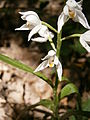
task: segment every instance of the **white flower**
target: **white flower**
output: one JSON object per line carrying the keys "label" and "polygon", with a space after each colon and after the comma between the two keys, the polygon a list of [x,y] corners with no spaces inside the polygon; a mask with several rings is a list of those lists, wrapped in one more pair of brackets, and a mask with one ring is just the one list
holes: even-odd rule
{"label": "white flower", "polygon": [[89,47],[90,43],[90,30],[87,31],[83,34],[80,36],[80,42],[85,49],[89,52],[90,52],[90,45]]}
{"label": "white flower", "polygon": [[[45,25],[41,25],[41,27],[39,31],[38,32],[41,37],[36,37],[38,38],[31,39],[32,41],[41,42],[46,42],[48,40],[48,36],[49,37],[53,38],[54,36],[52,33],[52,31],[51,33]],[[29,35],[30,35],[30,34],[29,33]]]}
{"label": "white flower", "polygon": [[32,39],[33,41],[40,42],[46,42],[46,40],[47,42],[49,35],[52,39],[54,36],[48,29],[45,25],[42,25],[41,21],[38,15],[36,15],[38,14],[33,11],[29,11],[25,12],[19,12],[22,16],[20,17],[24,20],[26,20],[26,24],[23,25],[19,28],[14,29],[17,30],[31,30],[28,36],[28,42],[34,34],[39,33],[39,35],[42,37],[39,37]]}
{"label": "white flower", "polygon": [[54,67],[56,65],[57,72],[59,80],[61,80],[62,72],[62,66],[57,56],[56,57],[56,52],[54,50],[50,50],[46,56],[42,59],[43,61],[35,70],[34,72],[37,72],[44,69],[48,67]]}
{"label": "white flower", "polygon": [[77,2],[74,0],[68,0],[66,3],[65,7],[63,8],[63,12],[61,14],[58,19],[58,32],[60,32],[60,29],[61,31],[63,25],[65,25],[63,24],[69,20],[70,17],[73,21],[81,23],[85,28],[90,29],[90,27],[86,18],[82,11],[82,6],[81,6],[83,1],[84,0],[82,0],[78,2]]}

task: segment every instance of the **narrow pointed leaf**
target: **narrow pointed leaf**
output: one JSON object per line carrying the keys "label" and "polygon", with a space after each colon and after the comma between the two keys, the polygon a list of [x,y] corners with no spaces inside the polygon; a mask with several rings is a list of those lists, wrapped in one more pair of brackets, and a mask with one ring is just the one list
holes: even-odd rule
{"label": "narrow pointed leaf", "polygon": [[77,93],[78,94],[79,93],[77,87],[72,83],[70,83],[66,85],[62,88],[60,97],[61,99],[64,98],[64,97],[69,95],[73,93]]}
{"label": "narrow pointed leaf", "polygon": [[[24,116],[26,112],[32,110],[34,110],[36,107],[41,105],[51,110],[53,109],[53,105],[54,106],[52,101],[45,99],[41,100],[41,101],[36,103],[36,104],[26,106],[21,112],[17,118],[15,119],[17,120],[21,120],[21,119],[23,116],[23,114]],[[50,112],[46,111],[42,111],[42,112],[47,113],[52,116],[53,114]]]}
{"label": "narrow pointed leaf", "polygon": [[37,76],[45,81],[51,86],[53,86],[51,80],[50,80],[45,76],[41,73],[39,72],[35,73],[33,70],[33,69],[26,65],[16,60],[10,58],[4,55],[0,54],[0,60],[15,67],[25,71],[33,74]]}
{"label": "narrow pointed leaf", "polygon": [[54,107],[54,105],[52,101],[50,100],[45,99],[41,100],[39,104],[53,111]]}
{"label": "narrow pointed leaf", "polygon": [[[59,120],[65,120],[71,116],[74,115],[76,117],[81,118],[79,117],[84,116],[90,118],[90,112],[86,111],[82,111],[78,110],[80,111],[76,110],[68,110],[68,112],[67,112],[59,118],[61,119]],[[80,118],[80,120],[81,120],[81,119]]]}

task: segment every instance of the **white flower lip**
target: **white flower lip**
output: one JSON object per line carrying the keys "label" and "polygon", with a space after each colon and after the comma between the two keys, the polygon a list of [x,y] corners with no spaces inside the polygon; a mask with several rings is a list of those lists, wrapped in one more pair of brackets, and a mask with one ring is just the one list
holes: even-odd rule
{"label": "white flower lip", "polygon": [[[29,11],[25,12],[18,12],[22,15],[21,18],[26,21],[26,24],[23,25],[19,28],[14,29],[17,30],[31,30],[28,36],[28,42],[30,40],[38,42],[42,42],[40,43],[45,42],[47,41],[49,36],[52,38],[54,37],[53,33],[49,31],[49,30],[46,26],[41,24],[41,21],[37,13],[33,11]],[[40,37],[34,38],[31,37],[35,34],[37,33],[41,36]]]}
{"label": "white flower lip", "polygon": [[46,56],[42,59],[43,61],[35,70],[34,72],[37,72],[44,69],[48,67],[52,67],[56,66],[58,77],[61,82],[62,72],[62,66],[59,60],[56,55],[56,52],[54,50],[50,50]]}
{"label": "white flower lip", "polygon": [[87,31],[80,36],[80,42],[83,47],[90,53],[90,45],[89,47],[90,43],[90,30]]}
{"label": "white flower lip", "polygon": [[88,28],[86,29],[90,29],[90,27],[86,18],[82,11],[82,4],[83,0],[82,0],[78,2],[77,2],[74,0],[67,0],[66,4],[63,9],[63,11],[58,18],[58,24],[57,22],[58,26],[58,32],[60,32],[63,26],[69,19],[69,18],[73,18],[71,19],[75,22],[78,22],[84,26],[82,27]]}

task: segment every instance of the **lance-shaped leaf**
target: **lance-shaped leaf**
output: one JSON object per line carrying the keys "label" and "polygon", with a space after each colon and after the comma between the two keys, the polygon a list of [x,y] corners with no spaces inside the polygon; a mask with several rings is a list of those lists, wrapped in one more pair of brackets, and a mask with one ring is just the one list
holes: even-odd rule
{"label": "lance-shaped leaf", "polygon": [[39,100],[41,101],[33,105],[30,105],[25,108],[26,110],[30,110],[36,107],[41,105],[47,108],[48,109],[53,111],[54,107],[54,105],[53,101],[46,99],[41,99],[43,100]]}
{"label": "lance-shaped leaf", "polygon": [[[24,108],[16,119],[17,120],[22,120],[20,119],[24,116],[22,115],[25,115],[26,112],[31,110],[35,110],[33,109],[38,110],[40,109],[34,109],[37,107],[41,105],[47,108],[48,109],[53,110],[54,109],[54,105],[52,101],[47,99],[41,99],[43,100],[39,100],[41,101],[33,105],[24,106],[26,107]],[[50,114],[48,115],[53,116],[53,114],[51,112],[43,110],[41,110],[39,111],[45,114]]]}
{"label": "lance-shaped leaf", "polygon": [[53,85],[51,81],[52,80],[50,80],[45,76],[41,73],[39,72],[35,73],[33,70],[33,69],[26,65],[16,60],[10,58],[4,55],[0,54],[0,60],[13,66],[20,69],[33,74],[37,76],[45,81],[51,86],[53,87]]}
{"label": "lance-shaped leaf", "polygon": [[44,99],[40,101],[39,104],[53,111],[54,107],[53,101],[45,99]]}
{"label": "lance-shaped leaf", "polygon": [[[81,116],[84,116],[90,118],[90,112],[87,111],[80,111],[80,110],[68,110],[68,112],[66,112],[65,114],[60,117],[60,120],[65,120],[71,116],[74,115],[75,117],[78,117],[80,120],[82,119],[80,119]],[[71,120],[74,120],[74,119],[71,119]],[[86,118],[85,120],[87,120]],[[76,119],[75,119],[76,120]]]}
{"label": "lance-shaped leaf", "polygon": [[64,98],[64,97],[69,95],[73,93],[77,93],[78,94],[79,93],[77,87],[72,83],[70,83],[66,85],[62,88],[60,97],[61,99]]}

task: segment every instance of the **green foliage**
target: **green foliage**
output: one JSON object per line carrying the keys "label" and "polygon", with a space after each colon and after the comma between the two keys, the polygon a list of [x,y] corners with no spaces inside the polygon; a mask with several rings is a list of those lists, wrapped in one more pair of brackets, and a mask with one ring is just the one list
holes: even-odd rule
{"label": "green foliage", "polygon": [[61,99],[73,93],[77,93],[78,94],[79,93],[77,87],[72,83],[70,83],[66,85],[62,88],[60,97]]}
{"label": "green foliage", "polygon": [[[82,102],[82,110],[85,111],[89,111],[90,113],[90,99],[89,99],[84,102]],[[83,120],[88,120],[88,118],[87,117],[83,117]]]}
{"label": "green foliage", "polygon": [[71,82],[69,80],[69,79],[63,76],[62,77],[61,81]]}
{"label": "green foliage", "polygon": [[86,100],[86,101],[82,103],[82,110],[85,111],[90,111],[90,99]]}
{"label": "green foliage", "polygon": [[41,73],[40,72],[36,73],[32,70],[33,69],[28,66],[16,60],[10,58],[4,55],[0,54],[0,60],[2,60],[2,61],[11,65],[15,67],[25,71],[33,74],[37,76],[45,81],[50,85],[53,86],[51,81]]}
{"label": "green foliage", "polygon": [[45,99],[43,99],[38,103],[41,105],[53,111],[54,110],[54,106],[53,101]]}
{"label": "green foliage", "polygon": [[[67,112],[59,118],[62,120],[66,120],[67,118],[71,118],[68,120],[88,120],[86,119],[83,119],[83,116],[85,116],[85,118],[87,117],[90,118],[90,112],[86,111],[74,110],[68,110],[68,112]],[[76,118],[77,119],[75,119],[75,118]]]}

